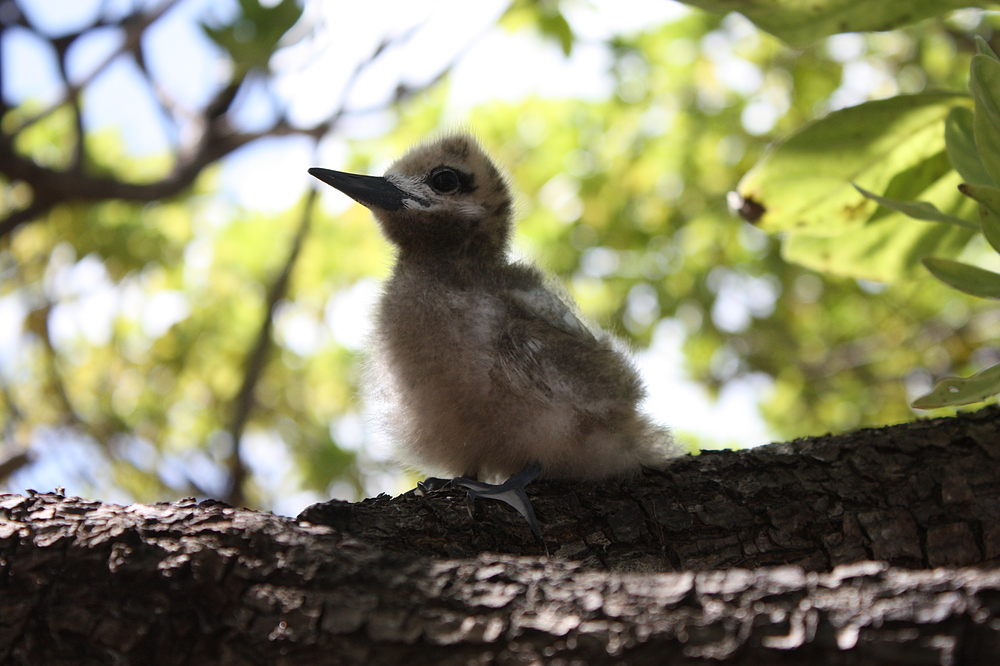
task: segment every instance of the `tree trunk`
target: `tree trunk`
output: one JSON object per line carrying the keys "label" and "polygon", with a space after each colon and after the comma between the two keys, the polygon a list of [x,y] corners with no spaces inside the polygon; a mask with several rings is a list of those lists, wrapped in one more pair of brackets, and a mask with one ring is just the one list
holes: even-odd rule
{"label": "tree trunk", "polygon": [[971,414],[738,451],[707,452],[627,480],[599,484],[534,482],[531,494],[551,556],[547,558],[520,515],[501,503],[479,501],[471,518],[459,489],[315,505],[295,519],[194,500],[122,507],[51,494],[0,497],[0,556],[5,576],[0,603],[0,654],[4,663],[359,664],[687,663],[709,659],[742,664],[996,664],[1000,658],[1000,574],[992,568],[1000,553],[1000,409],[993,407]]}

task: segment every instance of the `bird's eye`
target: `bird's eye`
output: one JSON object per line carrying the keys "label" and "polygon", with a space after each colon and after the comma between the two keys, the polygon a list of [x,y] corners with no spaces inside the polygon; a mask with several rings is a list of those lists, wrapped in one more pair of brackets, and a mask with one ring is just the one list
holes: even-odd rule
{"label": "bird's eye", "polygon": [[436,192],[444,194],[452,193],[459,189],[460,183],[459,178],[456,172],[449,168],[442,168],[432,174],[429,180],[429,184]]}

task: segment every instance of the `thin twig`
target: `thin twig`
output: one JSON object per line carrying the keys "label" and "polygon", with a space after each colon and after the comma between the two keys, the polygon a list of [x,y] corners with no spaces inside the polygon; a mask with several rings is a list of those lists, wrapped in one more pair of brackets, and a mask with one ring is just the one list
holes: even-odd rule
{"label": "thin twig", "polygon": [[237,506],[245,504],[244,483],[249,473],[241,456],[241,439],[255,402],[254,393],[267,361],[268,351],[273,338],[273,321],[278,304],[287,293],[291,275],[310,227],[318,190],[311,188],[306,197],[301,220],[283,268],[274,280],[268,293],[264,317],[253,348],[247,356],[244,365],[244,381],[233,403],[233,419],[230,429],[232,440],[232,450],[228,463],[231,476],[229,489],[224,499],[227,503]]}
{"label": "thin twig", "polygon": [[36,455],[29,450],[24,450],[10,455],[5,459],[0,462],[0,483],[4,482],[7,478],[20,469],[35,461]]}

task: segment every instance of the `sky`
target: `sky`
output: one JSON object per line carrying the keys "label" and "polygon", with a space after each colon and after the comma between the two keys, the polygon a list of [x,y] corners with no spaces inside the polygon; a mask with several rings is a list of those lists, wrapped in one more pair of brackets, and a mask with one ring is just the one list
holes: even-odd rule
{"label": "sky", "polygon": [[[346,75],[387,35],[401,35],[414,26],[420,27],[391,51],[348,97],[348,108],[376,107],[392,95],[399,82],[418,84],[432,78],[449,62],[459,57],[451,75],[446,115],[457,126],[471,107],[496,101],[515,101],[530,95],[600,99],[612,94],[612,83],[606,73],[611,56],[600,42],[611,34],[627,33],[681,16],[690,9],[670,0],[580,0],[562,5],[579,41],[568,59],[556,46],[524,31],[512,33],[492,26],[507,4],[504,0],[460,1],[385,0],[373,2],[330,1],[309,2],[304,19],[316,28],[313,36],[276,54],[272,66],[283,73],[272,91],[254,90],[237,121],[246,130],[264,126],[280,107],[296,122],[307,124],[324,117],[341,102]],[[726,384],[717,400],[685,375],[682,362],[683,324],[668,318],[657,325],[652,345],[635,356],[649,388],[648,410],[679,433],[692,432],[709,441],[753,447],[773,440],[755,405],[771,386],[766,375],[752,376]],[[343,139],[377,135],[390,129],[390,120],[377,114],[362,114],[340,126],[337,137],[321,142],[318,158],[306,139],[260,141],[226,157],[220,180],[222,197],[247,210],[280,211],[299,200],[304,188],[313,186],[305,170],[315,162],[336,169],[348,154]],[[183,0],[150,29],[146,53],[151,71],[179,105],[197,109],[228,72],[196,25],[205,15],[225,18],[235,4],[210,0]],[[89,127],[118,127],[134,154],[154,154],[183,141],[190,128],[178,127],[172,136],[157,119],[156,107],[131,65],[121,60],[95,78],[85,99],[85,119]],[[29,99],[52,102],[60,95],[54,62],[22,31],[11,31],[3,41],[2,75],[5,94],[11,102]],[[67,310],[53,328],[100,338],[116,310],[107,280],[102,281],[99,268],[82,262],[61,277],[62,288],[80,291],[87,316]],[[332,334],[347,348],[360,346],[377,286],[369,279],[333,298],[333,322],[357,322],[357,326],[333,328]],[[25,0],[24,10],[54,35],[88,22],[103,0]],[[765,285],[739,284],[728,286],[715,317],[736,321],[774,303]],[[110,29],[74,46],[70,76],[83,81],[118,45],[121,36]],[[278,491],[286,481],[290,463],[273,454],[273,443],[257,438],[247,442],[247,456],[265,485]],[[22,482],[39,487],[59,485],[74,457],[46,456]],[[150,328],[165,327],[185,315],[183,303],[169,302],[170,296],[150,309]],[[335,425],[338,440],[361,447],[368,434],[354,415]],[[0,300],[0,364],[13,351],[10,303]],[[754,72],[733,58],[720,61],[735,86],[754,86]],[[369,493],[398,491],[398,478],[388,472],[372,480]],[[274,507],[280,512],[293,513],[317,497],[285,493],[287,506]],[[323,202],[331,209],[342,210],[351,203],[333,191],[323,192]],[[760,118],[743,119],[769,130],[768,115],[776,117],[781,109],[762,109]],[[109,11],[126,11],[128,0],[109,0]],[[383,449],[364,452],[378,465],[387,455]],[[750,29],[744,19],[735,17],[734,29]]]}

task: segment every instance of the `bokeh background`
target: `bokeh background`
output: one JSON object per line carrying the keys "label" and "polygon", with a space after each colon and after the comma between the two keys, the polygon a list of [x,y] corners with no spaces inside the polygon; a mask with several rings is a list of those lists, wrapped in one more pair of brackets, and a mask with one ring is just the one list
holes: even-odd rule
{"label": "bokeh background", "polygon": [[651,393],[646,406],[690,448],[748,445],[913,419],[909,402],[943,373],[973,371],[997,360],[982,342],[997,337],[998,318],[988,304],[952,292],[928,277],[893,285],[825,276],[785,262],[776,239],[730,214],[725,197],[774,140],[835,109],[905,92],[964,89],[975,34],[992,38],[996,15],[966,8],[890,32],[839,34],[791,48],[738,14],[714,15],[670,0],[428,1],[3,0],[0,4],[0,113],[0,471],[6,491],[53,488],[117,503],[203,495],[292,515],[314,501],[401,492],[418,476],[392,466],[385,443],[366,426],[357,386],[370,309],[392,257],[366,210],[306,176],[309,165],[376,174],[411,145],[445,130],[472,130],[511,174],[518,198],[517,252],[559,276],[587,317],[632,342]]}

